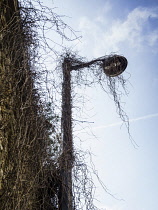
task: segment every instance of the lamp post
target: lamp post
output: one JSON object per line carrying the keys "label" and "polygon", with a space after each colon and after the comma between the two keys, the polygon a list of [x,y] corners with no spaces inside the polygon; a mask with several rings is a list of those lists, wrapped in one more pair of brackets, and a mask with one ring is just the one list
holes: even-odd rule
{"label": "lamp post", "polygon": [[127,60],[125,57],[117,55],[113,55],[113,56],[104,57],[95,59],[89,62],[80,62],[77,64],[68,56],[64,58],[62,66],[63,73],[62,94],[62,109],[61,126],[63,142],[63,151],[61,167],[61,180],[62,178],[61,194],[60,209],[63,210],[73,210],[72,189],[72,172],[74,156],[73,151],[72,125],[72,108],[71,85],[71,71],[89,67],[94,64],[101,66],[105,74],[110,77],[114,77],[119,75],[126,69],[127,65]]}

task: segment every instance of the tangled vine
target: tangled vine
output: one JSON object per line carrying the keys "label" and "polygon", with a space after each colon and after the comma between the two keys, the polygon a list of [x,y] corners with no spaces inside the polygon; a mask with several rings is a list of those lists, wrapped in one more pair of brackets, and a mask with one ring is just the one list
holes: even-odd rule
{"label": "tangled vine", "polygon": [[[37,209],[46,210],[61,209],[62,197],[62,169],[66,166],[62,165],[64,157],[62,149],[62,136],[59,130],[60,117],[55,113],[55,103],[54,99],[51,95],[48,79],[49,72],[48,72],[41,54],[46,54],[52,52],[54,55],[58,53],[53,46],[57,43],[53,39],[49,39],[46,35],[48,31],[54,31],[63,39],[71,41],[77,38],[73,30],[66,24],[62,20],[53,10],[45,6],[38,0],[31,1],[27,0],[0,0],[0,160],[0,208],[6,210],[19,210],[23,209],[30,210]],[[94,185],[87,167],[84,161],[84,157],[81,152],[76,152],[74,148],[74,155],[72,171],[72,197],[73,209],[90,209],[97,209],[93,203],[93,193]],[[125,82],[124,77],[110,78],[103,74],[101,66],[97,69],[95,64],[87,68],[87,75],[82,74],[82,70],[73,72],[73,85],[80,84],[90,85],[93,83],[99,83],[104,87],[105,83],[109,87],[117,106],[120,117],[125,121],[128,119],[120,105],[120,99],[117,90],[117,82],[121,82],[124,88]],[[65,57],[69,58],[74,65],[82,65],[84,58],[79,57],[75,54],[66,52],[60,59],[60,65]],[[55,95],[61,83],[56,84],[52,81]],[[67,28],[72,36],[71,40],[66,34]],[[61,68],[59,74],[61,77]]]}
{"label": "tangled vine", "polygon": [[31,1],[5,0],[1,0],[0,3],[0,92],[0,180],[0,208],[5,210],[20,209],[58,209],[59,205],[58,197],[60,185],[60,174],[58,170],[57,157],[60,152],[60,134],[56,130],[56,125],[58,121],[58,117],[53,111],[53,105],[50,100],[46,100],[44,91],[42,95],[42,85],[41,81],[45,76],[47,70],[41,68],[41,73],[36,67],[41,63],[37,60],[41,57],[37,53],[39,46],[43,49],[49,49],[48,42],[45,37],[46,27],[46,22],[48,22],[50,28],[54,30],[64,39],[68,39],[65,34],[64,31],[68,26],[62,21],[60,17],[47,7],[43,6],[39,1],[33,1],[38,4],[38,8],[35,8]]}

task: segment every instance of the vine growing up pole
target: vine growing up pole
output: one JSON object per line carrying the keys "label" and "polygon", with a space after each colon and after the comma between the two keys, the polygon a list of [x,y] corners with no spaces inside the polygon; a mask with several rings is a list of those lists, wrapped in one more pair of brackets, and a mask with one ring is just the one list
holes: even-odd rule
{"label": "vine growing up pole", "polygon": [[60,203],[61,203],[61,210],[71,210],[75,209],[75,206],[72,189],[72,169],[75,162],[75,158],[73,145],[72,130],[72,106],[71,85],[71,72],[74,71],[80,71],[80,69],[86,68],[90,68],[95,65],[102,69],[102,73],[107,75],[109,77],[114,77],[119,75],[126,69],[127,65],[127,61],[125,57],[117,55],[103,57],[101,58],[95,59],[89,62],[83,62],[79,60],[74,60],[74,59],[71,55],[67,53],[63,59],[62,68],[63,75],[62,92],[62,112],[61,125],[61,129],[63,144],[63,150],[61,162],[61,181],[62,179],[61,186],[61,195],[62,195]]}
{"label": "vine growing up pole", "polygon": [[61,208],[63,210],[71,210],[73,209],[72,202],[72,177],[73,157],[73,149],[72,128],[72,108],[71,87],[71,64],[68,59],[65,58],[62,67],[63,74],[62,95],[62,111],[61,126],[61,130],[63,142],[63,150],[61,166],[62,193]]}

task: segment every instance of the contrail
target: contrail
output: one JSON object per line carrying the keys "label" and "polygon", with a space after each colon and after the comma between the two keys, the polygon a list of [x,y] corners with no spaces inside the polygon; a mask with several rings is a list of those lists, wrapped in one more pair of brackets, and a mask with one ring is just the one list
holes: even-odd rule
{"label": "contrail", "polygon": [[[132,122],[143,120],[152,118],[157,117],[158,117],[158,113],[154,113],[156,114],[146,115],[141,117],[130,119],[129,120],[130,124]],[[91,129],[100,129],[105,128],[112,127],[120,125],[122,125],[123,122],[121,121],[119,122],[118,122],[106,125],[94,127]]]}

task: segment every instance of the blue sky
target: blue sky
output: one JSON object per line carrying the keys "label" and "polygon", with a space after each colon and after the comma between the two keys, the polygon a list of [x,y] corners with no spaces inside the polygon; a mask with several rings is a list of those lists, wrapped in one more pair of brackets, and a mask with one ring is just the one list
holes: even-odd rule
{"label": "blue sky", "polygon": [[[86,124],[81,125],[84,130],[77,132],[78,124],[74,129],[74,136],[83,140],[79,143],[75,140],[76,146],[85,149],[89,149],[93,154],[93,161],[100,177],[110,191],[118,200],[107,194],[96,181],[96,205],[103,210],[158,210],[157,198],[158,192],[158,159],[157,155],[158,141],[158,131],[157,127],[158,121],[158,96],[157,92],[158,86],[158,60],[157,56],[158,52],[158,0],[136,0],[132,1],[122,0],[64,0],[53,0],[54,4],[49,1],[49,5],[55,6],[57,13],[66,15],[64,21],[77,31],[78,36],[82,35],[82,38],[71,43],[65,43],[74,50],[78,50],[80,55],[90,59],[114,52],[125,56],[128,60],[128,67],[124,74],[125,78],[129,78],[129,82],[127,86],[129,92],[128,96],[122,96],[123,106],[130,119],[130,131],[134,141],[140,146],[135,149],[132,144],[129,138],[127,130],[124,124],[122,125],[116,110],[114,103],[110,97],[98,86],[93,87],[81,90],[76,89],[80,95],[84,93],[87,100],[85,105],[81,105],[83,111],[79,116],[94,123],[90,125]],[[125,200],[121,202],[119,199]]]}

